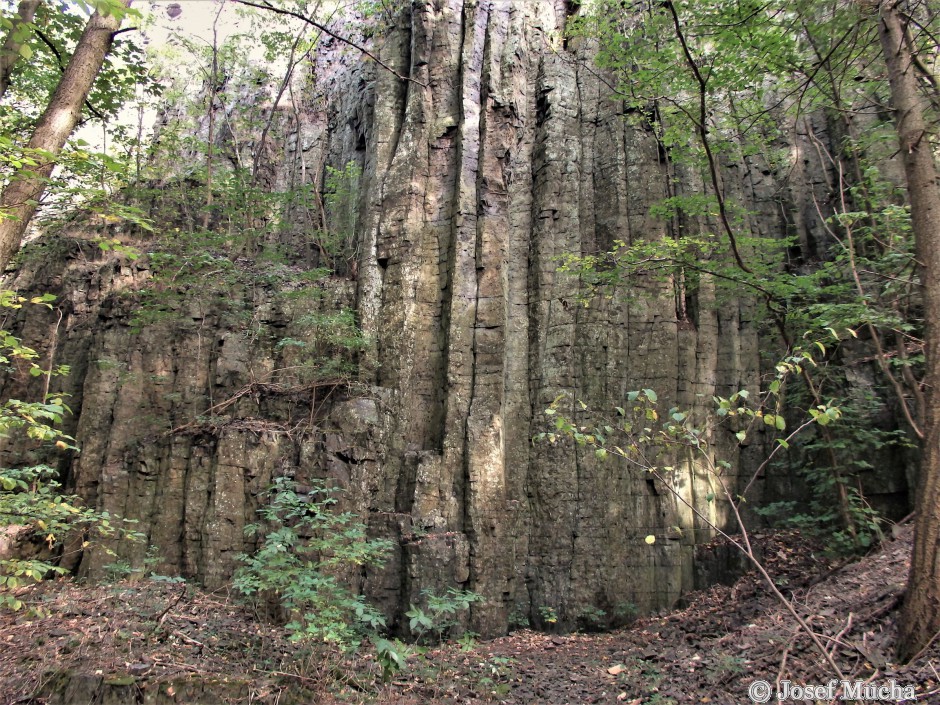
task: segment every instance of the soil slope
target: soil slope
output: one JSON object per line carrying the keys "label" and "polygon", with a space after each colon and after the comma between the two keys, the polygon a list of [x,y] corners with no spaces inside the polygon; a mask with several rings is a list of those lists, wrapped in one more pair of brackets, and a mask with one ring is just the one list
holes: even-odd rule
{"label": "soil slope", "polygon": [[[308,654],[286,640],[283,630],[263,620],[225,594],[200,592],[179,584],[147,580],[92,587],[66,582],[44,584],[27,595],[33,614],[0,613],[0,703],[285,703],[391,702],[624,703],[639,705],[694,703],[736,704],[749,702],[748,689],[753,681],[825,684],[835,675],[788,614],[753,573],[729,585],[691,595],[684,610],[637,620],[630,628],[606,634],[549,635],[522,630],[500,639],[461,646],[454,644],[409,656],[408,668],[385,684],[372,654],[350,657]],[[894,679],[898,686],[913,686],[919,702],[940,703],[940,647],[935,643],[912,664],[902,668],[891,660],[897,610],[908,568],[911,529],[904,527],[874,553],[857,562],[837,566],[824,557],[819,544],[790,532],[756,537],[772,575],[826,645],[845,678],[883,685]]]}

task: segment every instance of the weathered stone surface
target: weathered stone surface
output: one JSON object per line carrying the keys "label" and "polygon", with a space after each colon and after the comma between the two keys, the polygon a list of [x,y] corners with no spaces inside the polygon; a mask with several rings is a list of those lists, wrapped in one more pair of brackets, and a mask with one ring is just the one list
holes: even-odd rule
{"label": "weathered stone surface", "polygon": [[[136,329],[133,292],[149,282],[147,263],[122,264],[74,245],[24,266],[17,285],[63,295],[56,358],[75,367],[64,388],[72,394],[72,427],[83,451],[68,462],[69,485],[100,508],[136,518],[161,557],[160,573],[181,572],[215,588],[228,580],[238,553],[253,548],[242,529],[255,518],[260,493],[277,473],[292,472],[301,482],[317,476],[348,490],[341,505],[361,512],[373,533],[394,539],[398,547],[384,568],[363,576],[360,586],[384,608],[394,624],[423,589],[467,588],[485,596],[469,617],[472,629],[487,635],[505,632],[512,613],[544,626],[549,609],[566,629],[602,608],[609,617],[668,607],[695,583],[694,546],[712,535],[706,525],[655,481],[570,444],[532,444],[531,437],[544,427],[543,410],[562,393],[600,410],[614,407],[630,389],[654,388],[665,405],[699,410],[714,395],[756,388],[761,366],[755,307],[745,300],[720,300],[707,276],[690,292],[670,281],[636,280],[585,308],[577,275],[559,269],[560,255],[601,252],[615,240],[639,242],[668,236],[667,224],[649,215],[649,206],[665,196],[673,175],[652,133],[630,125],[594,69],[583,68],[590,48],[561,49],[564,5],[543,0],[475,2],[424,0],[413,4],[375,48],[389,65],[415,80],[407,83],[334,46],[321,51],[301,124],[287,129],[273,158],[276,183],[295,182],[302,164],[360,165],[356,221],[356,279],[335,279],[317,307],[353,305],[372,347],[359,356],[359,382],[343,388],[309,388],[296,378],[297,353],[275,342],[296,334],[303,307],[286,304],[273,289],[226,290],[221,297],[190,291],[172,318]],[[807,241],[817,235],[809,193],[791,193],[756,163],[726,166],[763,235],[796,231]],[[678,464],[677,484],[686,502],[719,522],[727,522],[725,504],[705,500],[717,487],[702,468]],[[731,484],[761,456],[760,441],[743,449],[730,433],[710,440],[717,452],[737,465],[725,478]],[[48,340],[57,314],[28,319],[27,339]],[[303,264],[310,255],[301,223],[284,235]],[[701,176],[685,170],[676,189],[702,190]],[[92,572],[114,559],[88,552],[80,569]],[[117,551],[139,562],[145,546],[120,546]],[[652,532],[661,538],[651,547],[643,539]]]}

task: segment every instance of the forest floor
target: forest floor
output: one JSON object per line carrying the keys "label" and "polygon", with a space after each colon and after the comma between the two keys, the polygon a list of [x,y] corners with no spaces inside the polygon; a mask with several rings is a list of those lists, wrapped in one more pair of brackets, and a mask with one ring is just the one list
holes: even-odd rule
{"label": "forest floor", "polygon": [[[826,685],[836,674],[756,574],[751,573],[734,583],[689,595],[686,609],[637,620],[628,628],[609,633],[554,635],[522,630],[492,641],[449,645],[408,656],[408,667],[385,684],[370,648],[357,657],[301,657],[280,628],[264,621],[226,594],[200,592],[181,584],[149,581],[90,586],[64,581],[40,585],[29,594],[30,613],[0,612],[0,703],[211,704],[399,703],[625,703],[632,705],[704,704],[735,705],[750,703],[749,687],[756,682]],[[909,564],[910,528],[906,527],[861,561],[840,565],[824,557],[819,544],[792,531],[757,536],[766,567],[827,648],[846,679],[876,686],[913,686],[918,702],[940,703],[940,645],[936,642],[908,667],[892,663],[897,611]]]}

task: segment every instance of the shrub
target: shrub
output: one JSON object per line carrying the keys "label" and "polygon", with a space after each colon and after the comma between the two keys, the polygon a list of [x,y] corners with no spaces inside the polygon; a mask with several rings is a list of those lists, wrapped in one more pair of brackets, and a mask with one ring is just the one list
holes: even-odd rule
{"label": "shrub", "polygon": [[[382,615],[346,585],[340,576],[352,567],[381,564],[392,543],[386,540],[366,538],[365,526],[351,513],[334,512],[335,490],[318,482],[307,495],[298,494],[294,481],[286,477],[276,479],[268,494],[271,501],[258,512],[269,529],[256,553],[239,555],[242,566],[237,570],[233,580],[234,588],[246,596],[276,601],[285,611],[289,620],[286,626],[294,641],[322,641],[348,648],[357,646],[363,635],[386,626]],[[246,534],[254,535],[262,531],[261,523],[246,526]]]}

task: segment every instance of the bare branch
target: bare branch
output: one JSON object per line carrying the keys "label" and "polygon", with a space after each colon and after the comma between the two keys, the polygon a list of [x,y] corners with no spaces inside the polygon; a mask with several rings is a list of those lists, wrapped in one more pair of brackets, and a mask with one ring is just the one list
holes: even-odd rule
{"label": "bare branch", "polygon": [[698,85],[699,115],[693,122],[699,134],[709,167],[710,178],[717,202],[719,214],[719,218],[729,242],[733,256],[738,267],[745,272],[752,273],[751,269],[745,264],[739,252],[735,234],[729,220],[726,205],[718,171],[716,159],[712,151],[707,126],[707,79],[702,74],[688,44],[676,9],[672,2],[667,1],[665,5],[672,17],[677,39],[679,40],[686,61]]}
{"label": "bare branch", "polygon": [[[40,39],[53,53],[56,58],[58,67],[60,72],[64,73],[65,67],[62,56],[58,50],[48,37],[39,29],[35,27],[34,31]],[[106,117],[99,111],[86,99],[84,102],[85,107],[96,117],[106,123]]]}
{"label": "bare branch", "polygon": [[296,18],[313,26],[322,32],[355,49],[364,55],[370,58],[387,71],[394,75],[400,80],[414,83],[428,89],[428,85],[416,79],[403,75],[384,62],[363,46],[331,30],[324,25],[300,13],[277,7],[266,0],[262,0],[261,4],[245,0],[231,0],[236,3],[279,14]]}

